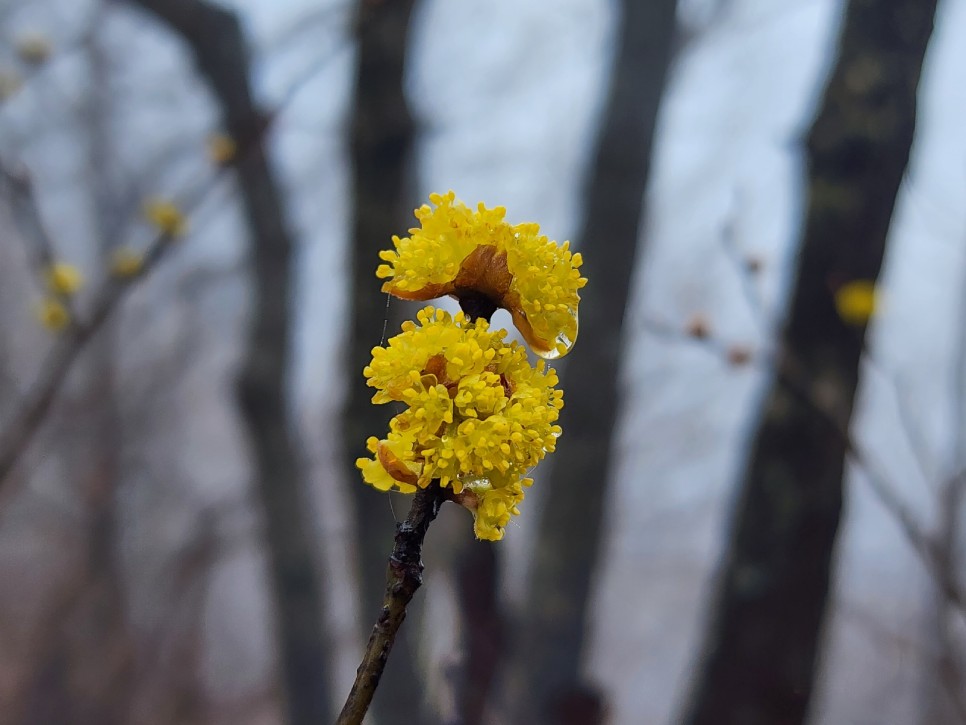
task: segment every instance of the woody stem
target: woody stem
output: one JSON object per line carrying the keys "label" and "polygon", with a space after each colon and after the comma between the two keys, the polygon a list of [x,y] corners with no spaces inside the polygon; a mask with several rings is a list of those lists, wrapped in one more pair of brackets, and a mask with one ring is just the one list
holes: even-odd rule
{"label": "woody stem", "polygon": [[387,581],[382,610],[374,626],[350,693],[337,721],[337,725],[361,725],[380,680],[397,633],[406,615],[407,606],[422,583],[423,564],[421,558],[421,548],[430,523],[435,519],[448,493],[435,482],[415,494],[412,506],[405,520],[397,525],[394,545],[387,570]]}
{"label": "woody stem", "polygon": [[470,321],[474,321],[478,319],[483,319],[489,321],[497,308],[497,304],[488,296],[473,291],[461,290],[457,290],[458,301],[463,312]]}

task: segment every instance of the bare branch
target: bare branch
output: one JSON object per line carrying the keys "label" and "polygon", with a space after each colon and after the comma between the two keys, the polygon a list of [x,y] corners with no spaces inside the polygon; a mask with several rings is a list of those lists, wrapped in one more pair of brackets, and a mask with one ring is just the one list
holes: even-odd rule
{"label": "bare branch", "polygon": [[166,254],[171,245],[171,238],[164,232],[155,237],[144,255],[142,270],[137,276],[127,278],[111,277],[106,280],[95,297],[89,319],[84,322],[72,315],[69,324],[58,336],[43,362],[34,382],[18,405],[9,425],[0,435],[0,491],[16,463],[29,444],[52,404],[74,362],[94,335],[124,298],[136,280],[147,275]]}
{"label": "bare branch", "polygon": [[[876,497],[895,519],[911,547],[932,577],[938,589],[954,608],[966,619],[966,592],[958,581],[954,569],[943,564],[943,556],[937,543],[922,523],[918,521],[897,493],[897,488],[888,475],[872,462],[873,458],[855,441],[839,415],[822,402],[812,389],[804,383],[793,359],[775,360],[773,356],[757,354],[750,357],[748,362],[769,367],[774,366],[778,373],[778,380],[829,423],[844,442],[850,460],[865,474],[864,479]],[[686,326],[675,326],[654,318],[645,318],[643,328],[658,337],[669,341],[686,342],[697,345],[715,355],[727,360],[730,346],[711,334],[700,335],[688,334]],[[957,477],[961,487],[966,476]]]}

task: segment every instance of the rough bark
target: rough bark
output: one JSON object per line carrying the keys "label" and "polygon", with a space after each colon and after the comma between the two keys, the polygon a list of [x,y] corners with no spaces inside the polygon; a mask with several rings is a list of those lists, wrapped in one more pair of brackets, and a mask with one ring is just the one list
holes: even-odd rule
{"label": "rough bark", "polygon": [[848,325],[837,313],[833,296],[838,287],[852,280],[877,280],[900,181],[906,168],[915,127],[917,88],[925,49],[932,29],[936,0],[854,0],[847,6],[836,64],[807,140],[808,180],[804,228],[788,317],[780,337],[781,358],[777,376],[765,401],[751,448],[731,529],[721,579],[686,722],[693,725],[802,723],[807,715],[829,591],[834,545],[842,507],[843,471],[848,442],[840,429],[813,402],[817,400],[846,424],[851,416],[866,328]]}
{"label": "rough bark", "polygon": [[205,0],[131,0],[155,14],[186,42],[220,107],[224,128],[240,149],[235,165],[244,212],[251,233],[254,277],[252,317],[247,348],[237,387],[238,398],[253,448],[257,491],[263,508],[280,647],[281,669],[289,722],[296,724],[326,722],[332,714],[324,655],[322,588],[307,516],[308,507],[302,467],[287,409],[291,321],[288,307],[292,288],[291,261],[293,241],[285,221],[281,194],[262,139],[267,118],[254,102],[249,83],[250,67],[246,45],[238,18],[231,12]]}
{"label": "rough bark", "polygon": [[[388,497],[363,484],[353,462],[365,452],[365,441],[370,435],[382,436],[387,429],[390,410],[371,404],[372,390],[367,387],[361,371],[370,361],[372,347],[379,344],[386,312],[386,298],[375,275],[379,251],[391,244],[391,237],[409,226],[413,205],[407,192],[407,174],[414,133],[403,90],[404,59],[413,0],[391,3],[362,1],[358,3],[355,31],[358,52],[350,129],[353,176],[353,207],[351,241],[348,252],[350,272],[349,309],[350,324],[346,364],[348,383],[343,419],[344,463],[355,518],[361,622],[371,621],[383,596],[385,553],[393,544]],[[394,645],[396,655],[384,674],[374,711],[381,724],[414,723],[421,705],[423,690],[418,680],[411,629],[401,632]],[[390,336],[396,328],[395,320],[386,325]]]}
{"label": "rough bark", "polygon": [[[657,117],[669,67],[676,24],[676,1],[637,2],[626,0],[621,4],[617,57],[595,156],[586,187],[586,216],[579,238],[585,261],[582,272],[589,280],[580,305],[580,338],[564,367],[566,403],[562,419],[564,435],[553,459],[552,487],[539,526],[532,577],[521,624],[518,683],[524,675],[526,690],[513,694],[516,721],[571,722],[578,713],[584,723],[598,722],[602,717],[600,697],[581,682],[581,663],[585,647],[585,625],[591,585],[603,534],[604,505],[608,494],[615,421],[619,411],[618,379],[624,320],[638,248]],[[577,700],[588,707],[572,707]]]}

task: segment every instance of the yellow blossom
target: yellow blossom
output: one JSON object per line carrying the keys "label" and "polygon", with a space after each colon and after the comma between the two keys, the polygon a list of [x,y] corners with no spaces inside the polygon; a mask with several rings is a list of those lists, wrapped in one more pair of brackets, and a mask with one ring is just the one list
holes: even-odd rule
{"label": "yellow blossom", "polygon": [[36,311],[37,319],[44,328],[52,332],[58,332],[67,327],[70,322],[70,315],[68,309],[60,300],[55,297],[45,297],[38,306]]}
{"label": "yellow blossom", "polygon": [[393,236],[394,250],[383,250],[379,257],[386,263],[379,265],[376,275],[386,281],[381,289],[403,299],[427,300],[450,294],[463,301],[471,296],[484,299],[494,308],[500,307],[509,311],[516,327],[534,351],[544,358],[560,357],[569,351],[577,338],[579,291],[588,281],[580,276],[581,254],[570,253],[569,241],[559,246],[540,233],[539,225],[532,223],[512,225],[504,220],[506,210],[502,206],[489,209],[480,203],[475,211],[455,199],[454,191],[444,195],[434,194],[429,197],[435,208],[425,205],[414,211],[421,227],[411,229],[408,237]]}
{"label": "yellow blossom", "polygon": [[837,312],[843,321],[850,325],[859,326],[867,324],[880,306],[880,296],[874,282],[870,280],[861,279],[849,282],[841,286],[835,293],[834,301]]}
{"label": "yellow blossom", "polygon": [[129,247],[117,247],[111,254],[110,267],[110,271],[113,276],[120,278],[131,278],[140,274],[143,268],[144,259],[141,253]]}
{"label": "yellow blossom", "polygon": [[530,481],[527,474],[548,452],[554,451],[561,429],[556,423],[563,405],[562,392],[556,389],[557,374],[542,361],[532,367],[521,344],[504,342],[505,330],[492,330],[484,319],[471,322],[460,312],[454,316],[428,306],[417,315],[418,323],[404,322],[401,333],[390,339],[386,347],[374,347],[372,362],[363,370],[370,386],[376,389],[373,403],[399,402],[407,407],[393,418],[386,439],[370,438],[367,445],[372,457],[357,460],[365,481],[378,489],[411,492],[428,486],[435,480],[473,513],[479,538],[498,540]]}
{"label": "yellow blossom", "polygon": [[69,296],[77,292],[83,286],[83,276],[76,266],[61,262],[54,262],[48,266],[44,273],[44,280],[48,290],[55,295]]}
{"label": "yellow blossom", "polygon": [[156,198],[145,203],[143,210],[146,219],[165,235],[172,237],[183,236],[187,230],[187,221],[182,211],[173,202]]}
{"label": "yellow blossom", "polygon": [[237,152],[237,145],[232,137],[223,133],[211,134],[207,141],[207,151],[209,159],[213,162],[220,165],[226,165],[234,160]]}
{"label": "yellow blossom", "polygon": [[515,481],[501,487],[490,485],[486,478],[482,483],[469,481],[460,495],[454,498],[474,514],[474,530],[477,538],[487,540],[499,540],[503,538],[504,531],[512,516],[521,514],[517,505],[524,499],[523,488],[532,485],[532,479],[524,478],[519,481]]}

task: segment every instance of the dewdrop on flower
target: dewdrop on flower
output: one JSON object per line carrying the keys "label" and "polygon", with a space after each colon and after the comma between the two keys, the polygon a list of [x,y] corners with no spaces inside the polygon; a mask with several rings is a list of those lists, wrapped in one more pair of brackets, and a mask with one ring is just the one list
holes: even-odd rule
{"label": "dewdrop on flower", "polygon": [[476,536],[483,539],[500,540],[511,516],[517,514],[524,488],[532,483],[527,472],[554,448],[562,429],[556,424],[563,402],[562,392],[556,389],[557,374],[542,361],[532,367],[521,344],[505,342],[506,330],[493,330],[485,320],[469,321],[461,312],[454,315],[428,306],[417,315],[418,323],[404,322],[401,333],[390,339],[385,347],[374,348],[371,364],[363,370],[369,386],[375,388],[373,403],[399,402],[407,407],[392,419],[386,439],[370,438],[366,444],[373,457],[356,460],[365,481],[379,490],[412,493],[435,482],[452,491],[452,498],[474,514]]}
{"label": "dewdrop on flower", "polygon": [[532,223],[512,225],[503,220],[506,212],[504,207],[487,208],[481,202],[475,211],[455,199],[454,191],[443,195],[434,193],[429,197],[435,208],[425,205],[414,211],[421,227],[411,229],[408,237],[393,237],[394,250],[381,251],[377,276],[385,281],[382,290],[402,299],[423,301],[449,295],[461,300],[469,296],[486,299],[493,309],[498,307],[508,310],[516,327],[532,349],[541,357],[552,359],[563,356],[572,348],[578,333],[578,292],[588,281],[580,275],[581,255],[569,252],[569,242],[559,246],[540,233],[539,225]]}

